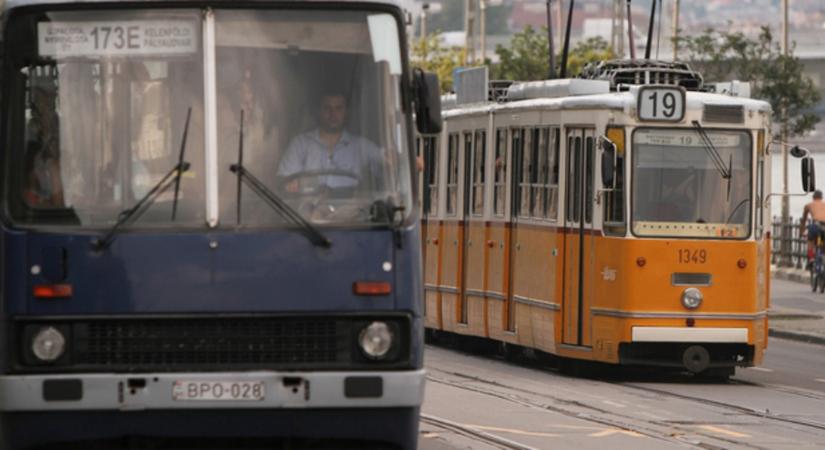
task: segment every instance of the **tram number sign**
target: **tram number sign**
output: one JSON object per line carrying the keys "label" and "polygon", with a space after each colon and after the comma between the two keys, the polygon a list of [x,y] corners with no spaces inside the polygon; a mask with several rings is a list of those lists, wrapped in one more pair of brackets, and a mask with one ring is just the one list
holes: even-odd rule
{"label": "tram number sign", "polygon": [[683,120],[685,109],[685,91],[679,87],[665,87],[647,86],[639,89],[638,100],[638,113],[640,121],[654,121],[677,122]]}
{"label": "tram number sign", "polygon": [[684,264],[703,264],[707,262],[707,251],[703,249],[678,249],[678,262]]}

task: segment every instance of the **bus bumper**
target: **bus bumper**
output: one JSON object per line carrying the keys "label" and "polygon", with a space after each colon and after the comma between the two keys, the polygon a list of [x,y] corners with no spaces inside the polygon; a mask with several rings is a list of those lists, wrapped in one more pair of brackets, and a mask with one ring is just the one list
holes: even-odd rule
{"label": "bus bumper", "polygon": [[[0,412],[105,410],[134,411],[146,410],[269,409],[378,408],[417,408],[423,402],[425,369],[408,371],[344,372],[242,372],[107,374],[9,375],[0,376]],[[204,391],[219,384],[227,387],[234,383],[244,386],[263,385],[263,394],[251,399],[214,398],[209,396],[193,399],[181,394],[182,386],[191,389],[200,385]]]}

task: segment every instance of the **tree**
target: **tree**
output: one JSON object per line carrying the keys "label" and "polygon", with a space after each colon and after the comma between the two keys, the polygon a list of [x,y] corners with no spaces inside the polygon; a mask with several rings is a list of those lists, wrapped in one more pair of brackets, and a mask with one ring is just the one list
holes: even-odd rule
{"label": "tree", "polygon": [[676,38],[680,54],[686,55],[692,66],[704,75],[706,81],[722,81],[732,78],[750,82],[752,87],[752,96],[769,102],[773,109],[774,121],[778,123],[782,120],[781,113],[783,104],[787,106],[790,136],[803,135],[812,130],[819,120],[818,115],[807,111],[818,103],[821,97],[810,78],[803,73],[803,65],[790,49],[788,56],[784,56],[778,43],[774,43],[772,33],[768,27],[763,27],[755,39],[749,38],[740,32],[723,32],[707,29],[702,35]]}
{"label": "tree", "polygon": [[[527,26],[524,30],[514,35],[511,40],[509,48],[500,45],[495,49],[499,59],[499,63],[493,67],[491,72],[493,78],[523,81],[542,80],[547,78],[549,64],[548,57],[549,53],[547,35],[547,29],[543,27],[539,33],[530,26]],[[600,37],[594,37],[578,43],[568,55],[567,76],[576,76],[584,66],[589,62],[615,58],[608,43]],[[556,57],[557,64],[561,64],[561,58]]]}
{"label": "tree", "polygon": [[412,53],[411,57],[413,66],[438,75],[442,93],[450,92],[452,88],[453,78],[453,73],[456,68],[461,67],[464,59],[464,50],[457,47],[448,48],[443,46],[440,39],[437,34],[433,33],[425,37],[414,41],[412,47]]}

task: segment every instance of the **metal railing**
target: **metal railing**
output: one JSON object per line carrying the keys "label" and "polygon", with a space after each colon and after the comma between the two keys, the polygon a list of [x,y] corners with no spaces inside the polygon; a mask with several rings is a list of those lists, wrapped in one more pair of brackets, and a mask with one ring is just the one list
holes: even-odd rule
{"label": "metal railing", "polygon": [[783,223],[779,217],[774,217],[772,221],[771,241],[772,245],[771,263],[781,267],[791,267],[799,269],[804,268],[807,260],[807,237],[800,235],[799,220],[791,217],[788,223]]}

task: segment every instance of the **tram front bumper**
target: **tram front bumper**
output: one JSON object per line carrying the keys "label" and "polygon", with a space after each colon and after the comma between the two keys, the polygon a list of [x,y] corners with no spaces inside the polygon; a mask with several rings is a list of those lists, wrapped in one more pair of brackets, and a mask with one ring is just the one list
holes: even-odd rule
{"label": "tram front bumper", "polygon": [[423,402],[425,369],[408,371],[353,372],[271,372],[267,371],[247,372],[183,373],[22,375],[0,375],[0,412],[91,410],[121,410],[227,409],[382,408],[417,407]]}

